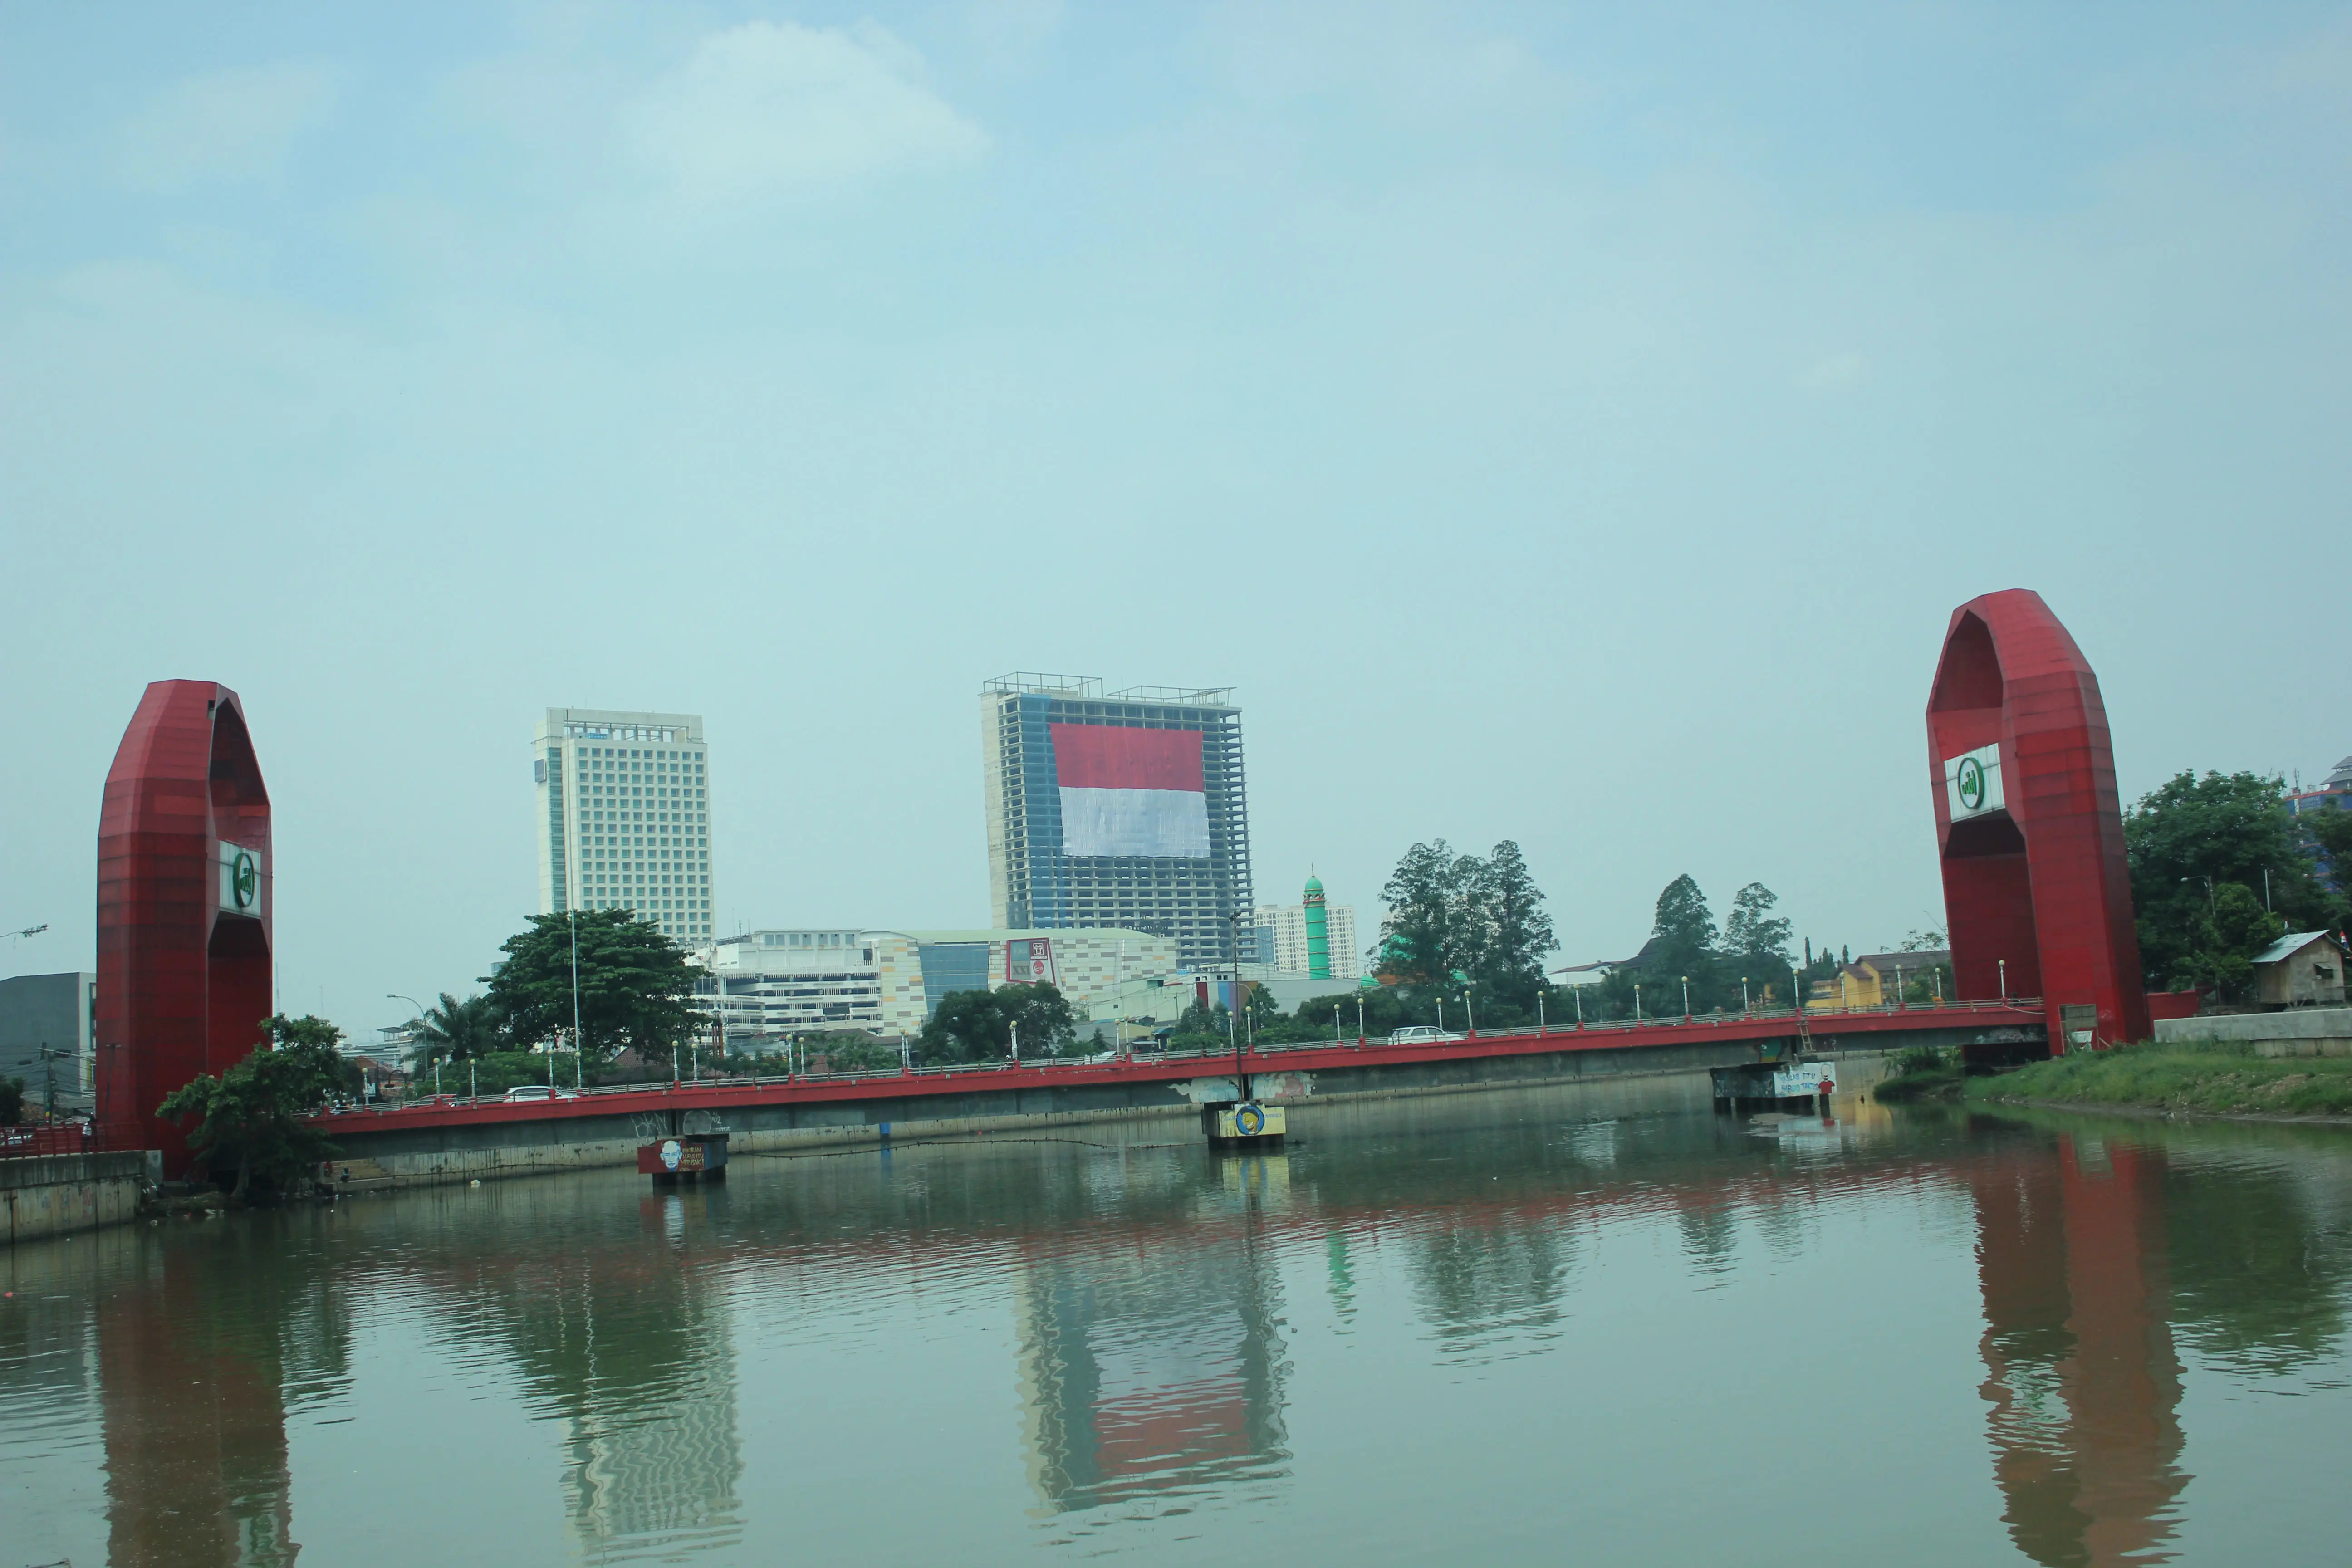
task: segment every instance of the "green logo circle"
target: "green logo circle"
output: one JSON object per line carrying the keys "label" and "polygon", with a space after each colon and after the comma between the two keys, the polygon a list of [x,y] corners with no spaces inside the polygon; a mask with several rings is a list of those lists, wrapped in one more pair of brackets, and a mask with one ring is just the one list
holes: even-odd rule
{"label": "green logo circle", "polygon": [[253,856],[247,851],[239,848],[231,864],[231,891],[234,904],[239,910],[252,909],[257,895],[257,869]]}
{"label": "green logo circle", "polygon": [[1986,779],[1983,765],[1978,757],[1971,755],[1961,759],[1957,774],[1957,788],[1960,802],[1969,812],[1982,809],[1986,795]]}

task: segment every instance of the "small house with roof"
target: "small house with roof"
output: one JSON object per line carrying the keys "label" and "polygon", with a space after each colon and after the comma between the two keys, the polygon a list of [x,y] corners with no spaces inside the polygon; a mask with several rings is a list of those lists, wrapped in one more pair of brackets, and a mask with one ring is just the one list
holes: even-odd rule
{"label": "small house with roof", "polygon": [[2285,934],[2252,957],[2256,1001],[2265,1008],[2279,1009],[2298,1006],[2343,1006],[2347,999],[2345,974],[2346,946],[2338,934],[2325,931]]}

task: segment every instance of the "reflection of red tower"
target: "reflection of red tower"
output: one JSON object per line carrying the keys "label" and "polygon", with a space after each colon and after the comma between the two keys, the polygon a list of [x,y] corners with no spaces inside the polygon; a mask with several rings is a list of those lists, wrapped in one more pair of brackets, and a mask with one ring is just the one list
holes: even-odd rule
{"label": "reflection of red tower", "polygon": [[2159,1562],[2171,1531],[2170,1506],[2188,1479],[2178,1469],[2179,1367],[2168,1328],[2161,1158],[2149,1152],[2066,1139],[2053,1162],[2040,1158],[1988,1166],[1973,1178],[1979,1231],[1979,1258],[1987,1326],[1982,1343],[1995,1472],[2013,1542],[2031,1559],[2048,1565]]}
{"label": "reflection of red tower", "polygon": [[283,1395],[270,1324],[245,1324],[226,1334],[186,1304],[214,1282],[193,1277],[184,1250],[147,1279],[120,1290],[101,1308],[99,1321],[110,1563],[120,1568],[242,1568],[294,1562]]}
{"label": "reflection of red tower", "polygon": [[272,912],[268,800],[236,693],[210,681],[170,680],[150,684],[124,735],[106,781],[99,842],[97,992],[98,1115],[112,1138],[164,1150],[167,1168],[176,1175],[188,1161],[183,1133],[153,1114],[162,1099],[204,1072],[219,1073],[248,1054],[263,1039],[262,1022],[271,1011]]}
{"label": "reflection of red tower", "polygon": [[[2069,635],[2036,594],[2011,589],[1980,596],[1954,611],[1927,710],[1929,756],[1957,991],[1969,998],[2006,994],[2045,998],[2052,1047],[2137,1041],[2152,1035],[2137,945],[2108,727],[2097,679]],[[2070,1043],[2068,1030],[2089,1037]]]}

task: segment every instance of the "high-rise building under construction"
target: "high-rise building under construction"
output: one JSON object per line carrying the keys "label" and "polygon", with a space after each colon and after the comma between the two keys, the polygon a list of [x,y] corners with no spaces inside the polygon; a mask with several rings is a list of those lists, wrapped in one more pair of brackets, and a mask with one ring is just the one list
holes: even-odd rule
{"label": "high-rise building under construction", "polygon": [[1239,712],[1228,689],[1136,688],[1107,694],[1097,679],[1022,672],[989,680],[981,693],[992,924],[1001,929],[1126,928],[1175,938],[1180,964],[1203,969],[1234,962],[1234,914],[1251,908],[1251,872]]}

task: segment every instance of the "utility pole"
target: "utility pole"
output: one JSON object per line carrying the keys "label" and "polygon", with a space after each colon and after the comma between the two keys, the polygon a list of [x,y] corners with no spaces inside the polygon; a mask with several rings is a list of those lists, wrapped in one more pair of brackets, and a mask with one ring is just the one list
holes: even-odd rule
{"label": "utility pole", "polygon": [[571,943],[571,983],[574,1016],[575,1089],[584,1089],[584,1036],[582,1026],[582,1014],[579,986],[579,963],[576,924],[576,905],[568,910]]}
{"label": "utility pole", "polygon": [[1240,960],[1239,931],[1241,928],[1242,913],[1237,908],[1232,915],[1232,963],[1234,982],[1229,1015],[1229,1029],[1234,1032],[1236,1101],[1244,1101],[1251,1098],[1243,1057],[1243,1038],[1239,1029],[1234,1029],[1231,1011],[1240,1005],[1239,977]]}

